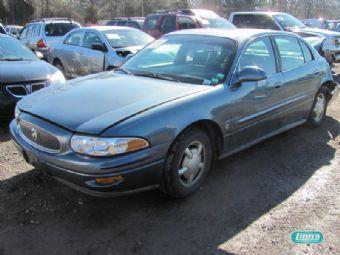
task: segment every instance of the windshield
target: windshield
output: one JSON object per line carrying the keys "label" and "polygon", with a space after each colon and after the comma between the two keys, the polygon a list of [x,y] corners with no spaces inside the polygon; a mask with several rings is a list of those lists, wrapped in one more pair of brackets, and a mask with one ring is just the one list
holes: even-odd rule
{"label": "windshield", "polygon": [[6,38],[6,37],[0,39],[0,61],[21,61],[25,60],[32,61],[37,60],[37,58],[35,54],[24,46],[17,40],[13,38]]}
{"label": "windshield", "polygon": [[187,83],[203,85],[216,85],[222,83],[231,64],[235,49],[235,42],[230,39],[212,36],[188,35],[175,35],[171,36],[167,36],[155,41],[146,47],[124,64],[121,69],[134,75],[146,76],[156,78],[160,78]]}
{"label": "windshield", "polygon": [[46,24],[45,28],[45,32],[46,36],[63,36],[71,30],[80,27],[77,23],[69,23],[65,22],[63,23],[52,23]]}
{"label": "windshield", "polygon": [[226,29],[235,28],[235,26],[231,23],[225,19],[221,17],[217,18],[205,18],[201,21],[204,28],[209,28]]}
{"label": "windshield", "polygon": [[274,15],[275,20],[285,29],[304,28],[306,27],[301,21],[292,16],[288,14],[276,14],[278,15]]}
{"label": "windshield", "polygon": [[143,32],[139,30],[133,29],[116,29],[118,30],[113,30],[103,31],[103,33],[110,44],[112,48],[120,48],[132,46],[142,46],[147,44],[153,41],[155,39],[154,38]]}

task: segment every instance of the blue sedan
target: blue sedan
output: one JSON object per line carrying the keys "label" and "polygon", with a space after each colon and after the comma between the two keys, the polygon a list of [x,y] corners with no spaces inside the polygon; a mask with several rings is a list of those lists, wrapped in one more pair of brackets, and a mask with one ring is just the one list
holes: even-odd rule
{"label": "blue sedan", "polygon": [[131,58],[118,70],[76,79],[44,89],[22,99],[17,105],[16,118],[10,125],[12,137],[26,160],[33,165],[44,169],[59,180],[81,191],[98,196],[120,195],[154,188],[158,188],[175,197],[184,197],[196,191],[203,183],[211,167],[212,161],[231,155],[261,141],[304,123],[314,127],[320,126],[325,117],[327,105],[336,90],[328,63],[303,38],[291,33],[260,30],[198,30],[180,31],[166,35],[150,44]]}

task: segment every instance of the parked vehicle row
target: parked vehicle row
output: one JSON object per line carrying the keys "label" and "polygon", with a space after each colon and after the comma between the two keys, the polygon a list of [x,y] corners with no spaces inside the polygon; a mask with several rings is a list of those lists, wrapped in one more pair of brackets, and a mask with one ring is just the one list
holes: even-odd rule
{"label": "parked vehicle row", "polygon": [[174,197],[183,197],[191,194],[199,188],[207,177],[212,161],[230,155],[287,130],[307,122],[310,126],[319,126],[324,120],[328,103],[336,89],[330,68],[326,60],[302,38],[292,33],[255,29],[251,30],[237,29],[229,30],[207,29],[183,30],[165,35],[141,50],[114,72],[106,72],[72,80],[43,89],[20,100],[16,109],[16,119],[11,122],[10,127],[12,138],[28,163],[43,169],[62,182],[83,192],[98,196],[111,196],[157,188]]}
{"label": "parked vehicle row", "polygon": [[320,53],[331,63],[340,61],[340,33],[323,29],[319,29],[307,27],[300,21],[289,14],[285,13],[275,12],[236,12],[230,15],[230,22],[234,23],[237,27],[242,28],[247,28],[266,29],[286,31],[293,32],[303,37],[319,37],[319,40],[323,40],[320,47]]}
{"label": "parked vehicle row", "polygon": [[120,66],[127,55],[136,53],[140,49],[155,39],[140,30],[127,27],[97,26],[99,27],[92,27],[75,29],[68,33],[60,43],[56,43],[47,55],[48,61],[58,68],[60,70],[68,77],[73,78],[89,74],[97,73],[108,70],[111,70]]}
{"label": "parked vehicle row", "polygon": [[305,25],[309,27],[325,29],[334,31],[339,32],[340,32],[340,20],[332,20],[314,19],[303,19],[305,20],[301,20]]}

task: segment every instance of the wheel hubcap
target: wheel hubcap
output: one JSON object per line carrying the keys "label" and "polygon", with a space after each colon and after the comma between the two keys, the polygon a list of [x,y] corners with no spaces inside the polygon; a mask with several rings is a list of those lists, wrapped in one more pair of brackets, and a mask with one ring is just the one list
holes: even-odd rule
{"label": "wheel hubcap", "polygon": [[314,109],[314,118],[317,122],[321,120],[324,114],[326,102],[325,103],[325,98],[324,94],[320,93],[317,97]]}
{"label": "wheel hubcap", "polygon": [[206,150],[204,146],[201,142],[192,142],[184,151],[180,163],[178,173],[180,182],[185,186],[191,186],[199,180],[203,172],[205,166],[206,154]]}

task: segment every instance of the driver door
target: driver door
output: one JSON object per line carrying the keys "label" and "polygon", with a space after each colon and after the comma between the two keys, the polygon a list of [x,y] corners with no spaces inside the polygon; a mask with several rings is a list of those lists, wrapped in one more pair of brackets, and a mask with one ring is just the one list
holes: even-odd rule
{"label": "driver door", "polygon": [[254,82],[247,82],[237,85],[238,87],[231,89],[230,93],[234,93],[236,97],[240,98],[234,106],[236,117],[231,121],[230,130],[232,134],[225,139],[230,148],[237,148],[245,146],[262,138],[274,132],[283,126],[281,116],[282,114],[280,106],[285,99],[283,88],[282,74],[278,72],[278,67],[276,63],[276,59],[271,40],[269,36],[256,39],[252,41],[248,44],[240,57],[238,64],[236,68],[236,73],[240,71],[246,67],[255,66],[264,70],[267,76],[266,80]]}

